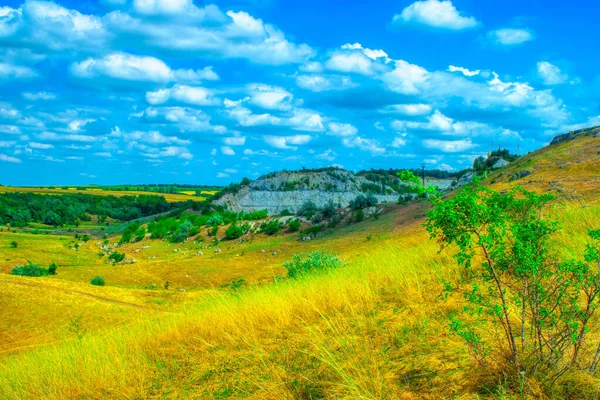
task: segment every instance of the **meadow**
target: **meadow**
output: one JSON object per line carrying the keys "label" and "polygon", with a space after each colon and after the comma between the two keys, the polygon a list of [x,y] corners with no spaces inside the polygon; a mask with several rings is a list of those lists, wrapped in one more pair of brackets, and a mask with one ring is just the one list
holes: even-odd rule
{"label": "meadow", "polygon": [[[548,398],[535,380],[523,381],[522,396],[508,388],[502,378],[492,379],[475,367],[468,345],[450,329],[450,318],[463,308],[463,298],[443,296],[445,284],[456,284],[465,277],[452,255],[452,247],[442,251],[422,226],[429,204],[417,201],[406,206],[388,206],[379,218],[341,227],[301,243],[297,233],[282,233],[276,236],[254,235],[242,241],[222,241],[216,246],[201,232],[204,241],[192,240],[179,244],[147,239],[118,248],[128,256],[136,258],[137,263],[112,266],[97,256],[100,241],[94,238],[73,251],[73,236],[36,235],[7,231],[0,232],[0,347],[0,399],[106,398],[186,398],[329,399]],[[562,228],[551,240],[552,251],[563,257],[580,257],[588,241],[587,230],[600,228],[600,186],[595,182],[597,148],[591,137],[557,146],[523,157],[517,164],[491,175],[487,183],[501,190],[518,183],[539,191],[557,193],[557,198],[543,211],[546,217],[556,219]],[[298,279],[286,279],[284,265],[295,254],[321,250],[338,255],[347,266]],[[550,394],[551,398],[599,398],[600,386],[597,377],[576,370],[562,378]],[[56,276],[36,278],[19,277],[5,274],[27,259],[45,265],[55,261],[59,266]],[[516,182],[508,182],[510,174],[530,167],[532,175]],[[94,275],[104,276],[107,286],[98,287],[88,284]],[[597,342],[598,320],[593,320],[590,338]],[[9,248],[12,241],[19,242],[18,248]],[[243,286],[230,284],[244,278]]]}
{"label": "meadow", "polygon": [[189,200],[200,201],[205,201],[208,197],[217,191],[205,191],[201,192],[207,196],[196,196],[195,192],[167,193],[163,193],[148,191],[105,190],[101,189],[88,188],[84,190],[75,188],[41,187],[28,187],[6,186],[0,186],[0,193],[9,193],[14,192],[58,195],[63,194],[71,194],[76,193],[91,194],[99,196],[114,196],[119,197],[126,196],[149,195],[163,196],[167,201],[172,203],[179,202],[184,202]]}

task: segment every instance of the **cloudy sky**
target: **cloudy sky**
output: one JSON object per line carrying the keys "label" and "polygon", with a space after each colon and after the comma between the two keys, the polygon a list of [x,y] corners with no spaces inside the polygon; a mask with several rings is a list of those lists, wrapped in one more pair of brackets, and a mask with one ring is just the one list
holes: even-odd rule
{"label": "cloudy sky", "polygon": [[18,185],[163,182],[223,184],[276,170],[337,165],[350,169],[415,167],[425,162],[429,168],[462,169],[469,166],[475,156],[487,153],[492,144],[526,152],[547,144],[557,132],[600,123],[600,57],[597,22],[600,6],[593,1],[511,0],[500,2],[473,0],[379,0],[376,7],[372,1],[307,0],[302,2],[278,0],[112,0],[59,2],[0,0],[0,183]]}

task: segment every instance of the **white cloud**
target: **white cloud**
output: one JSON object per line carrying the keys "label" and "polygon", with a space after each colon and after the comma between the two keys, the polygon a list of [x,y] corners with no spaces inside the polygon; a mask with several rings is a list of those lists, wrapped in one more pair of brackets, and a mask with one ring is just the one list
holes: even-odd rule
{"label": "white cloud", "polygon": [[11,147],[12,147],[17,143],[14,141],[0,141],[0,148]]}
{"label": "white cloud", "polygon": [[343,138],[343,142],[344,146],[349,147],[355,147],[359,148],[364,151],[368,151],[374,154],[380,154],[385,153],[385,148],[381,147],[378,142],[372,139],[369,139],[358,136],[349,137]]}
{"label": "white cloud", "polygon": [[451,1],[447,0],[425,0],[415,2],[407,7],[399,14],[394,15],[393,19],[393,23],[399,24],[404,23],[409,23],[425,25],[430,27],[454,30],[462,30],[476,27],[480,23],[473,17],[469,17],[464,15],[455,8]]}
{"label": "white cloud", "polygon": [[177,157],[183,159],[191,159],[194,157],[193,156],[186,147],[174,146],[169,146],[162,149],[158,156],[163,157]]}
{"label": "white cloud", "polygon": [[0,154],[0,161],[3,161],[13,163],[21,163],[21,160],[17,158],[9,156],[5,154]]}
{"label": "white cloud", "polygon": [[146,93],[146,100],[153,105],[162,104],[166,102],[171,98],[176,101],[187,104],[191,104],[201,106],[219,105],[222,101],[216,96],[214,90],[201,87],[194,87],[178,84],[169,89],[160,89],[157,91]]}
{"label": "white cloud", "polygon": [[240,136],[235,136],[233,137],[228,137],[223,139],[223,143],[227,145],[234,146],[241,146],[245,144],[246,142],[246,137]]}
{"label": "white cloud", "polygon": [[259,126],[263,125],[286,126],[296,130],[304,131],[321,132],[325,130],[321,115],[311,110],[296,108],[292,109],[289,115],[280,117],[267,113],[259,114],[255,114],[249,109],[242,106],[243,100],[235,101],[225,99],[224,104],[226,108],[224,112],[228,117],[233,119],[243,126]]}
{"label": "white cloud", "polygon": [[40,91],[42,92],[23,92],[22,95],[24,98],[32,101],[43,100],[51,100],[56,99],[56,95],[54,93],[46,92]]}
{"label": "white cloud", "polygon": [[110,158],[112,157],[112,154],[109,152],[96,152],[93,154],[99,157]]}
{"label": "white cloud", "polygon": [[94,142],[98,139],[96,137],[87,135],[71,134],[59,134],[52,132],[46,131],[36,135],[37,139],[52,141],[62,141],[85,142]]}
{"label": "white cloud", "polygon": [[290,136],[263,136],[266,143],[275,148],[282,149],[286,149],[297,150],[297,146],[307,144],[312,138],[308,135],[294,135]]}
{"label": "white cloud", "polygon": [[10,125],[0,125],[0,133],[12,134],[16,135],[21,133],[21,131],[19,127],[18,126]]}
{"label": "white cloud", "polygon": [[29,142],[28,146],[31,148],[36,149],[50,149],[54,147],[53,145],[49,144],[40,143],[34,142]]}
{"label": "white cloud", "polygon": [[398,148],[405,146],[407,144],[406,140],[400,137],[395,137],[391,145],[391,147]]}
{"label": "white cloud", "polygon": [[210,67],[195,71],[190,69],[173,70],[165,63],[161,60],[150,56],[139,56],[122,52],[116,52],[107,55],[101,58],[88,58],[80,62],[73,63],[70,68],[72,74],[77,77],[83,79],[93,79],[101,77],[112,79],[118,81],[141,82],[148,82],[152,83],[165,84],[171,81],[187,83],[195,83],[205,80],[215,80],[219,78]]}
{"label": "white cloud", "polygon": [[322,153],[315,155],[315,158],[318,159],[325,160],[331,162],[335,160],[337,156],[337,153],[331,149],[327,149],[329,150],[326,150]]}
{"label": "white cloud", "polygon": [[271,86],[263,84],[252,84],[247,86],[247,90],[249,95],[248,103],[267,109],[276,110],[290,110],[292,107],[292,103],[293,95],[286,90],[280,87]]}
{"label": "white cloud", "polygon": [[28,67],[9,64],[10,63],[0,62],[0,79],[27,79],[35,78],[39,75],[36,71]]}
{"label": "white cloud", "polygon": [[333,122],[328,124],[328,129],[327,133],[335,136],[346,137],[355,135],[358,133],[358,129],[351,124]]}
{"label": "white cloud", "polygon": [[312,74],[310,75],[298,75],[296,78],[296,84],[301,88],[315,92],[322,92],[336,90],[343,90],[357,86],[350,77],[338,75],[326,75]]}
{"label": "white cloud", "polygon": [[221,146],[221,153],[225,155],[231,156],[235,155],[235,152],[231,147],[227,146]]}
{"label": "white cloud", "polygon": [[531,31],[527,29],[511,28],[502,28],[504,29],[499,29],[488,32],[487,35],[488,40],[494,44],[502,45],[507,46],[511,46],[521,44],[534,39],[534,35]]}
{"label": "white cloud", "polygon": [[427,104],[420,104],[401,104],[391,105],[384,108],[379,111],[387,114],[400,114],[410,116],[418,116],[430,114],[432,110],[431,106]]}
{"label": "white cloud", "polygon": [[439,150],[443,152],[453,153],[467,151],[477,146],[473,144],[470,139],[459,140],[451,141],[432,139],[423,139],[423,145],[427,148]]}
{"label": "white cloud", "polygon": [[147,132],[143,131],[136,131],[128,133],[122,133],[117,131],[113,131],[113,135],[117,136],[121,136],[128,142],[135,145],[138,142],[153,144],[170,144],[185,145],[190,144],[190,140],[184,140],[174,136],[168,136],[164,135],[157,131],[151,131]]}
{"label": "white cloud", "polygon": [[472,71],[466,68],[452,65],[451,64],[448,68],[449,73],[450,72],[459,72],[463,74],[465,76],[470,77],[479,75],[481,72],[481,70],[474,70]]}
{"label": "white cloud", "polygon": [[558,85],[564,83],[568,80],[568,75],[563,73],[560,68],[546,61],[542,61],[537,63],[537,71],[539,76],[542,80],[545,85]]}
{"label": "white cloud", "polygon": [[192,8],[192,0],[133,0],[133,7],[135,11],[141,14],[154,15],[162,15],[166,14],[169,15],[180,14]]}
{"label": "white cloud", "polygon": [[384,74],[382,78],[387,88],[390,90],[398,93],[410,95],[419,93],[419,88],[417,87],[428,79],[429,75],[427,70],[417,65],[409,63],[403,60],[397,60],[395,63],[395,68],[391,71]]}
{"label": "white cloud", "polygon": [[213,131],[219,133],[224,133],[227,129],[222,126],[210,124],[210,117],[205,113],[200,110],[183,107],[149,107],[139,115],[142,121],[146,122],[162,124],[171,124],[176,126],[182,131]]}
{"label": "white cloud", "polygon": [[238,170],[230,168],[227,168],[223,171],[230,174],[234,174],[238,172]]}

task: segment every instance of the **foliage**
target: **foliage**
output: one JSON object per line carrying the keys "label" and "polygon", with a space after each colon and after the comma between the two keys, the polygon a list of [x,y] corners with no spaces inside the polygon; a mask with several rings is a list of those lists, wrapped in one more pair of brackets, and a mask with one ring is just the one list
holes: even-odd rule
{"label": "foliage", "polygon": [[79,193],[55,195],[46,195],[31,193],[12,192],[0,194],[0,218],[13,226],[23,227],[32,222],[42,223],[53,226],[72,225],[84,220],[91,220],[90,215],[98,216],[100,221],[108,217],[116,220],[127,221],[168,211],[178,207],[178,205],[169,203],[161,196],[150,195],[128,196],[117,197],[113,196],[97,196]]}
{"label": "foliage", "polygon": [[134,234],[138,229],[141,225],[137,222],[131,222],[133,223],[128,224],[124,230],[124,231],[118,243],[121,244],[130,242]]}
{"label": "foliage", "polygon": [[360,209],[355,212],[354,217],[355,222],[359,222],[363,221],[365,217],[364,213],[362,209]]}
{"label": "foliage", "polygon": [[323,230],[323,226],[321,225],[315,225],[306,229],[301,232],[302,235],[309,235],[318,233],[322,231]]}
{"label": "foliage", "polygon": [[16,248],[18,247],[18,243],[15,241],[11,241],[9,246],[11,247],[9,248]]}
{"label": "foliage", "polygon": [[301,226],[299,219],[293,219],[288,222],[288,230],[291,232],[296,232],[300,230]]}
{"label": "foliage", "polygon": [[232,240],[237,239],[249,232],[250,227],[248,223],[240,224],[234,223],[229,226],[225,232],[225,237],[228,239]]}
{"label": "foliage", "polygon": [[366,195],[366,196],[362,194],[358,195],[355,199],[350,202],[350,208],[358,210],[378,205],[378,201],[376,197],[371,193]]}
{"label": "foliage", "polygon": [[345,266],[346,264],[343,262],[335,255],[330,254],[323,251],[314,252],[294,255],[291,261],[285,262],[284,267],[288,270],[287,274],[289,278],[298,278],[311,273],[320,272]]}
{"label": "foliage", "polygon": [[277,219],[273,219],[265,223],[262,223],[260,227],[260,231],[268,235],[274,235],[278,233],[281,228],[281,225],[279,220]]}
{"label": "foliage", "polygon": [[178,226],[177,229],[170,238],[170,242],[175,243],[179,243],[183,242],[190,236],[190,232],[193,227],[192,221],[186,220]]}
{"label": "foliage", "polygon": [[41,267],[40,265],[31,263],[30,261],[27,261],[27,265],[21,266],[16,266],[12,268],[11,273],[12,275],[34,277],[38,277],[51,275],[55,275],[57,268],[56,264],[52,263],[48,268]]}
{"label": "foliage", "polygon": [[308,218],[312,218],[312,217],[318,210],[318,208],[314,202],[309,200],[309,201],[304,202],[297,212],[296,215],[301,216]]}
{"label": "foliage", "polygon": [[125,254],[123,253],[119,253],[115,251],[114,251],[108,256],[108,260],[113,262],[113,264],[119,263],[125,259]]}
{"label": "foliage", "polygon": [[590,236],[594,243],[589,245],[582,260],[562,260],[550,250],[551,237],[559,229],[555,222],[543,218],[542,209],[554,198],[550,195],[537,194],[518,187],[502,193],[483,187],[477,180],[474,184],[466,187],[454,197],[444,200],[438,197],[431,197],[435,208],[428,213],[426,227],[432,238],[436,238],[443,248],[452,245],[457,263],[465,269],[465,279],[455,288],[447,286],[448,292],[461,292],[465,305],[462,312],[452,319],[451,330],[464,339],[477,362],[487,371],[492,360],[501,365],[503,373],[514,386],[522,385],[524,379],[535,378],[548,391],[556,380],[570,369],[580,368],[590,371],[597,367],[599,357],[584,359],[583,354],[590,355],[588,336],[589,323],[600,304],[600,277],[598,269],[600,258],[600,231],[590,231]]}
{"label": "foliage", "polygon": [[95,276],[90,280],[91,285],[98,286],[103,286],[105,285],[105,281],[103,277],[101,276]]}

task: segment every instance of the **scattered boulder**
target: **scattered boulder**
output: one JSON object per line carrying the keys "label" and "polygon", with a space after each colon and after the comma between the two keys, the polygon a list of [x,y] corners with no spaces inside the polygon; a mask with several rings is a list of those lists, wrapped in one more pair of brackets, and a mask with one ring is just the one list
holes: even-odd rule
{"label": "scattered boulder", "polygon": [[218,248],[214,250],[214,253],[221,253],[222,251],[222,250]]}
{"label": "scattered boulder", "polygon": [[199,256],[205,254],[201,251],[198,251],[196,254],[196,256]]}
{"label": "scattered boulder", "polygon": [[527,176],[531,175],[532,171],[530,170],[522,170],[524,171],[520,171],[516,172],[510,176],[509,181],[511,182],[516,180],[521,179]]}
{"label": "scattered boulder", "polygon": [[458,186],[463,186],[472,183],[474,179],[475,175],[475,173],[473,172],[468,172],[465,174],[458,180],[457,185]]}
{"label": "scattered boulder", "polygon": [[273,251],[272,254],[274,256],[275,256],[279,253],[277,251]]}

